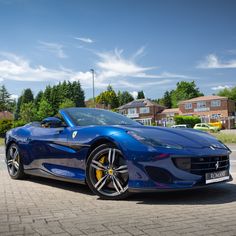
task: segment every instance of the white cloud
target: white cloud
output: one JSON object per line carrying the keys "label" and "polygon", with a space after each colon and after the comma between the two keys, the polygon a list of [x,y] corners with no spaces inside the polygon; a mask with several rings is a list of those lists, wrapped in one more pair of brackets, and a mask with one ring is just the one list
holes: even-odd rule
{"label": "white cloud", "polygon": [[228,89],[232,87],[233,86],[225,85],[220,85],[218,86],[213,87],[210,89],[215,90],[219,90]]}
{"label": "white cloud", "polygon": [[54,54],[59,58],[66,58],[67,56],[64,52],[63,50],[64,46],[62,44],[49,42],[39,41],[40,46],[39,48],[43,50],[47,51]]}
{"label": "white cloud", "polygon": [[136,91],[132,91],[134,92],[130,92],[130,93],[134,98],[135,100],[137,98],[138,94],[138,92]]}
{"label": "white cloud", "polygon": [[[51,69],[41,65],[32,66],[30,62],[24,58],[18,56],[12,53],[0,52],[0,81],[6,80],[23,81],[29,81],[33,82],[42,81],[52,81],[57,82],[66,80],[69,81],[75,81],[79,80],[84,88],[92,88],[92,77],[91,72],[87,71],[88,72],[76,71],[62,67],[58,69]],[[101,88],[107,87],[107,83],[103,83],[96,80],[96,87]]]}
{"label": "white cloud", "polygon": [[[182,79],[188,79],[188,76],[166,72],[162,72],[158,74],[148,73],[155,68],[153,67],[147,67],[139,65],[131,59],[126,59],[122,54],[122,50],[115,50],[114,52],[96,53],[98,56],[98,60],[95,67],[95,84],[96,88],[105,89],[109,83],[116,89],[123,88],[126,90],[131,89],[137,91],[143,88],[149,88],[153,86],[159,86],[173,83],[173,78]],[[28,60],[11,53],[0,52],[0,80],[30,81],[40,81],[57,82],[66,80],[69,81],[80,81],[83,88],[92,88],[92,75],[90,71],[78,71],[62,67],[55,69],[49,68],[43,65],[34,65]],[[136,55],[140,55],[143,50],[139,49],[136,53]]]}
{"label": "white cloud", "polygon": [[10,98],[14,100],[17,100],[19,96],[15,94],[11,94]]}
{"label": "white cloud", "polygon": [[215,54],[211,54],[205,57],[204,61],[200,62],[197,68],[208,69],[215,69],[232,68],[236,68],[236,60],[232,60],[224,62],[220,61],[216,55]]}
{"label": "white cloud", "polygon": [[[167,72],[163,72],[159,74],[151,74],[147,72],[150,71],[154,69],[156,69],[156,67],[147,67],[141,66],[134,62],[134,57],[131,58],[133,59],[125,59],[122,54],[124,50],[120,50],[116,49],[112,52],[108,52],[98,53],[97,54],[101,60],[97,62],[97,66],[100,71],[100,73],[99,77],[104,80],[108,78],[117,77],[122,78],[120,77],[124,77],[131,78],[129,77],[138,78],[163,79],[164,78],[178,78],[185,79],[190,78],[187,76],[178,74],[174,74]],[[144,52],[144,48],[137,50],[137,52],[133,55],[139,55]]]}
{"label": "white cloud", "polygon": [[27,81],[48,81],[52,80],[59,81],[70,78],[72,72],[67,71],[62,69],[63,70],[59,70],[51,69],[47,68],[42,65],[32,66],[30,62],[27,60],[14,54],[2,52],[0,52],[0,77],[5,80]]}
{"label": "white cloud", "polygon": [[94,41],[93,40],[89,38],[79,37],[74,37],[74,39],[78,40],[84,43],[94,43]]}

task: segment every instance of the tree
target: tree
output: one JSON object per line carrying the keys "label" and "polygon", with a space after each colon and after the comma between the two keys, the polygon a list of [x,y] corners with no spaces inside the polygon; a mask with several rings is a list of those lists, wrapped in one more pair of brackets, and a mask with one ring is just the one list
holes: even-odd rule
{"label": "tree", "polygon": [[21,99],[22,104],[27,103],[33,102],[34,101],[34,97],[31,89],[29,88],[28,88],[24,90],[22,96],[22,101]]}
{"label": "tree", "polygon": [[3,84],[0,88],[0,111],[11,110],[12,110],[12,104],[13,102],[11,98],[10,97],[10,93],[9,93],[4,85]]}
{"label": "tree", "polygon": [[157,100],[157,103],[161,105],[166,107],[167,108],[171,108],[172,106],[172,100],[171,96],[172,90],[171,92],[167,91],[164,93],[164,94],[163,98]]}
{"label": "tree", "polygon": [[37,118],[38,120],[42,120],[44,118],[52,116],[56,113],[53,112],[53,109],[51,105],[47,100],[43,98],[40,102],[39,107],[37,114]]}
{"label": "tree", "polygon": [[145,99],[145,96],[143,91],[138,91],[137,99]]}
{"label": "tree", "polygon": [[119,106],[119,102],[116,94],[112,87],[109,85],[107,88],[107,90],[99,94],[96,98],[96,102],[102,104],[104,104],[106,106],[110,106],[111,109],[117,108]]}
{"label": "tree", "polygon": [[187,100],[193,98],[201,96],[203,96],[203,92],[202,94],[199,90],[199,88],[197,88],[195,83],[194,81],[190,82],[182,81],[177,83],[177,88],[171,92],[172,107],[177,107],[179,102],[183,100]]}
{"label": "tree", "polygon": [[61,109],[66,108],[75,107],[75,103],[71,100],[67,98],[60,104],[59,109]]}
{"label": "tree", "polygon": [[85,104],[84,99],[85,101],[84,91],[82,89],[79,81],[74,81],[71,85],[71,92],[72,92],[70,96],[68,97],[67,98],[72,100],[75,104],[76,107],[85,107]]}
{"label": "tree", "polygon": [[227,97],[232,100],[236,101],[236,85],[235,87],[228,89],[226,88],[220,91],[219,91],[218,95],[221,96]]}
{"label": "tree", "polygon": [[34,101],[35,106],[37,109],[38,110],[40,102],[43,97],[43,91],[39,91],[34,100]]}
{"label": "tree", "polygon": [[17,101],[16,105],[16,109],[14,115],[15,120],[19,120],[20,116],[20,112],[22,101],[22,96],[20,96]]}
{"label": "tree", "polygon": [[24,123],[28,123],[35,120],[36,118],[36,109],[33,102],[28,102],[30,103],[24,103],[21,105],[20,112],[20,118]]}
{"label": "tree", "polygon": [[130,102],[134,100],[134,97],[127,91],[122,91],[124,92],[118,91],[117,98],[118,98],[119,106],[121,106]]}

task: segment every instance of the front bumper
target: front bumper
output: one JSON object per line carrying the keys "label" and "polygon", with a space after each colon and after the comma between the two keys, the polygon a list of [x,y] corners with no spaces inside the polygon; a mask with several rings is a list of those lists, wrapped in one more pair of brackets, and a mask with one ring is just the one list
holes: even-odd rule
{"label": "front bumper", "polygon": [[[210,158],[215,160],[215,157],[229,156],[228,150],[222,149],[212,151],[214,150],[188,150],[186,153],[186,149],[182,154],[180,150],[178,153],[171,153],[155,152],[155,151],[143,153],[137,153],[133,155],[133,158],[128,159],[129,177],[129,192],[150,192],[157,191],[180,190],[204,187],[232,181],[232,177],[229,173],[229,179],[223,179],[222,181],[213,183],[206,183],[206,178],[205,180],[206,173],[210,173],[217,170],[209,169],[203,169],[200,171],[189,171],[183,170],[177,167],[174,162],[173,159],[177,157],[186,158],[192,157],[190,158],[196,161],[196,160],[201,159],[206,161]],[[218,169],[223,170],[229,171],[230,166],[229,163],[229,158],[226,166],[226,162],[222,162],[222,169]],[[216,165],[212,163],[209,167]]]}

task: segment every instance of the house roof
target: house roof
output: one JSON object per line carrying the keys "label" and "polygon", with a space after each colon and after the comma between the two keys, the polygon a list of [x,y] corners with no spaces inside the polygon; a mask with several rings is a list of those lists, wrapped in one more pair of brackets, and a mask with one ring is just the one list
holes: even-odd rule
{"label": "house roof", "polygon": [[0,119],[13,119],[13,114],[11,112],[7,111],[1,111],[0,114]]}
{"label": "house roof", "polygon": [[192,102],[205,101],[218,99],[222,100],[226,100],[229,98],[215,95],[210,95],[208,96],[203,96],[194,98],[187,100],[186,100],[179,102],[179,104],[183,103]]}
{"label": "house roof", "polygon": [[163,114],[175,113],[179,113],[179,111],[180,113],[179,108],[171,108],[169,109],[165,109],[160,113]]}
{"label": "house roof", "polygon": [[134,100],[130,102],[119,107],[118,110],[130,108],[145,107],[155,106],[164,107],[156,103],[151,101],[148,99],[137,99],[135,100]]}

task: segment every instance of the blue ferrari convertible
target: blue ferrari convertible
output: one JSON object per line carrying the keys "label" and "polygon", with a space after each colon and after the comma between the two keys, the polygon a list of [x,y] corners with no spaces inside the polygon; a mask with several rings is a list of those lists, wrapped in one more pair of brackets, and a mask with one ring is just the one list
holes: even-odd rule
{"label": "blue ferrari convertible", "polygon": [[206,133],[192,129],[175,129],[160,127],[152,127],[144,126],[122,115],[105,110],[88,108],[68,108],[60,110],[60,118],[54,117],[49,117],[40,122],[33,122],[21,127],[15,128],[7,132],[5,141],[6,147],[6,161],[9,174],[13,179],[19,179],[29,175],[34,175],[61,180],[87,184],[94,193],[105,199],[123,199],[133,192],[185,189],[207,186],[216,183],[224,183],[232,180],[229,170],[230,166],[229,158],[230,152],[229,148],[212,136]]}

